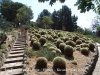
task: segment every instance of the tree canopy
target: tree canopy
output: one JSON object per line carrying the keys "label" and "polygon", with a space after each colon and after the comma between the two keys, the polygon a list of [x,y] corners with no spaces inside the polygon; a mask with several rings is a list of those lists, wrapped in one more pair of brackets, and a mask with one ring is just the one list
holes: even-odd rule
{"label": "tree canopy", "polygon": [[[83,12],[81,13],[88,11],[92,9],[92,10],[97,11],[100,15],[100,9],[99,11],[100,7],[99,0],[77,0],[75,4],[74,5],[78,7],[79,10],[80,8],[80,12]],[[40,2],[44,2],[49,1],[49,4],[52,5],[55,3],[57,3],[55,2],[59,0],[38,0]],[[62,3],[63,3],[67,0],[60,0],[58,1]],[[97,5],[97,9],[96,7]],[[95,5],[96,5],[96,6],[95,7]]]}
{"label": "tree canopy", "polygon": [[14,22],[15,18],[16,18],[17,10],[23,6],[23,4],[22,3],[14,2],[3,2],[1,5],[1,15],[3,15],[4,19],[5,17],[7,21]]}
{"label": "tree canopy", "polygon": [[42,22],[44,25],[45,29],[49,27],[50,29],[51,26],[49,25],[53,24],[53,22],[49,16],[44,16]]}
{"label": "tree canopy", "polygon": [[31,8],[27,6],[24,5],[24,6],[20,8],[17,10],[16,19],[19,23],[26,24],[26,22],[31,21],[29,20],[33,18],[33,14]]}

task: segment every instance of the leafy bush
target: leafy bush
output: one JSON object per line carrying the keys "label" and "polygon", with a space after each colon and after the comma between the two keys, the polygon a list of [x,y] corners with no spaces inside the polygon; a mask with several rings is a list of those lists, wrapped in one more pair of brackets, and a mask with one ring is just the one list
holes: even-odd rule
{"label": "leafy bush", "polygon": [[74,50],[72,46],[68,45],[66,45],[64,49],[64,52],[66,56],[73,56],[73,54]]}
{"label": "leafy bush", "polygon": [[6,49],[6,45],[4,44],[3,43],[0,47],[0,49]]}
{"label": "leafy bush", "polygon": [[38,57],[36,63],[36,67],[40,69],[45,68],[47,68],[47,59],[44,57]]}
{"label": "leafy bush", "polygon": [[55,57],[53,60],[53,66],[56,70],[58,68],[61,69],[66,69],[66,62],[64,58],[60,57]]}

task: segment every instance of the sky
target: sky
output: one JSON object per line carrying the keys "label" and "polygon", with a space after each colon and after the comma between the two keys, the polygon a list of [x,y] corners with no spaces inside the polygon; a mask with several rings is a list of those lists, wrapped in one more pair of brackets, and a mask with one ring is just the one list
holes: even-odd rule
{"label": "sky", "polygon": [[77,0],[67,0],[63,3],[61,3],[58,1],[52,6],[49,5],[49,2],[41,3],[38,2],[38,0],[11,0],[14,2],[18,2],[28,5],[26,6],[31,6],[31,8],[34,14],[34,19],[33,17],[32,21],[36,21],[37,18],[41,11],[42,13],[43,9],[48,9],[48,11],[52,13],[54,10],[55,8],[56,11],[60,9],[61,7],[62,9],[62,5],[67,5],[70,9],[71,7],[72,15],[75,14],[77,17],[78,15],[78,19],[77,22],[78,26],[81,26],[83,28],[90,28],[91,22],[92,24],[92,19],[97,15],[91,10],[88,12],[84,13],[80,13],[80,10],[77,9],[77,6],[74,6],[74,5]]}

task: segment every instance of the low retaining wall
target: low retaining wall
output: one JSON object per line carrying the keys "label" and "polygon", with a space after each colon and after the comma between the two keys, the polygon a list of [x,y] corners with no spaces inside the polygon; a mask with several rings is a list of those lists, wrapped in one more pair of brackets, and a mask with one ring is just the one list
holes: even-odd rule
{"label": "low retaining wall", "polygon": [[98,47],[96,45],[96,49],[95,54],[92,58],[90,62],[85,65],[85,70],[83,74],[81,75],[92,75],[92,74],[94,70],[99,56]]}
{"label": "low retaining wall", "polygon": [[[13,41],[10,45],[9,43],[8,46],[6,48],[5,53],[4,51],[0,57],[0,67],[3,66],[4,62],[8,55],[14,44],[18,36],[17,34],[14,38],[13,36]],[[7,39],[8,39],[8,38],[7,37]]]}

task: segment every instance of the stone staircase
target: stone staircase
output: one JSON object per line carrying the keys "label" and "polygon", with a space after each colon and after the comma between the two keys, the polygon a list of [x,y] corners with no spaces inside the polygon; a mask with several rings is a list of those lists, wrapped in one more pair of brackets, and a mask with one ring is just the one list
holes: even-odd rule
{"label": "stone staircase", "polygon": [[4,64],[0,69],[0,75],[23,75],[23,67],[24,55],[25,43],[26,41],[25,36],[19,36],[15,42],[13,46],[13,47],[9,53],[7,58],[5,60]]}

